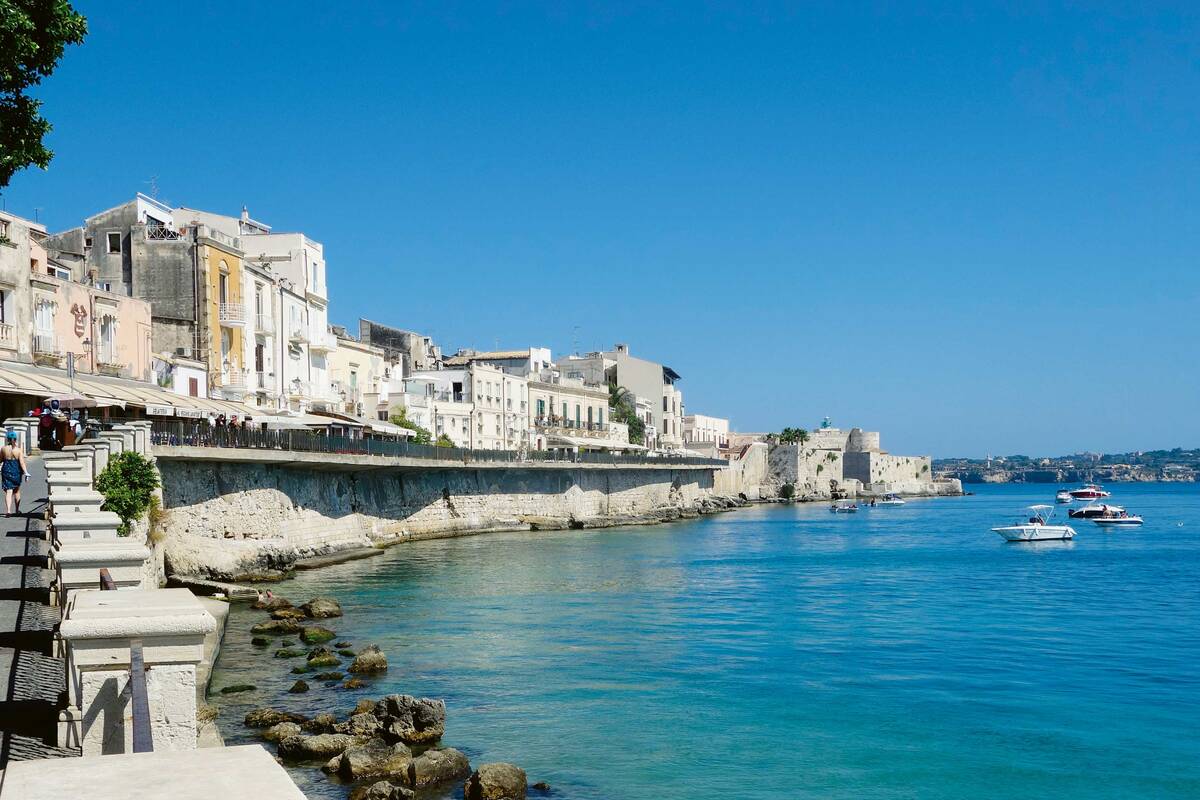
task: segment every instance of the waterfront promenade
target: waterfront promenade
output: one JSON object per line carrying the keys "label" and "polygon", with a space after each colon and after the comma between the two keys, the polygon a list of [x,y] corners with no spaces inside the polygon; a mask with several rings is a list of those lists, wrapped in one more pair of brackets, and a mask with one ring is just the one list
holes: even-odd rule
{"label": "waterfront promenade", "polygon": [[0,519],[0,687],[0,771],[11,761],[79,754],[77,750],[59,748],[53,745],[58,697],[64,686],[64,663],[50,654],[53,629],[59,618],[57,609],[49,605],[49,572],[46,568],[47,543],[44,538],[43,514],[48,490],[41,458],[29,458],[28,463],[31,477],[23,489],[22,515]]}

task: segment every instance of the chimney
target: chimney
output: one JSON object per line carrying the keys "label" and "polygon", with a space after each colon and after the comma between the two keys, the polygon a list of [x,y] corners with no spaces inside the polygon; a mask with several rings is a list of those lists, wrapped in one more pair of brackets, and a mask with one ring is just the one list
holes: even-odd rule
{"label": "chimney", "polygon": [[247,206],[243,205],[241,212],[240,219],[244,222],[249,220],[248,210]]}

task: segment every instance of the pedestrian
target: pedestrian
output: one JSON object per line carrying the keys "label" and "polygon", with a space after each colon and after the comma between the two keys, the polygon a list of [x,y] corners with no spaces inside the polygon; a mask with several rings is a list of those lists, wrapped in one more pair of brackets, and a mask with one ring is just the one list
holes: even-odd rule
{"label": "pedestrian", "polygon": [[5,443],[0,450],[0,478],[5,496],[6,516],[11,516],[14,510],[14,500],[16,513],[20,514],[20,493],[22,482],[29,478],[28,470],[23,449],[18,443],[18,434],[14,429],[6,432]]}

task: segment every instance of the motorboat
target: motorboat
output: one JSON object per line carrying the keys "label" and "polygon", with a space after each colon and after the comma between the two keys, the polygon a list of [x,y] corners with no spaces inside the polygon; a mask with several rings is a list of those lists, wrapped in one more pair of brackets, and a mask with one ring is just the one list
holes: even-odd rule
{"label": "motorboat", "polygon": [[874,504],[884,506],[896,506],[905,505],[905,501],[896,494],[887,494],[881,499],[875,501]]}
{"label": "motorboat", "polygon": [[1064,489],[1065,490],[1059,490],[1056,495],[1056,502],[1060,504],[1066,504],[1072,502],[1074,499],[1069,491]]}
{"label": "motorboat", "polygon": [[859,510],[857,504],[851,501],[841,501],[836,503],[834,503],[830,508],[831,513],[855,513]]}
{"label": "motorboat", "polygon": [[1068,511],[1068,516],[1071,518],[1092,519],[1107,516],[1117,516],[1125,513],[1125,508],[1116,505],[1097,503],[1092,503],[1077,509],[1072,509]]}
{"label": "motorboat", "polygon": [[1091,518],[1096,525],[1104,527],[1133,527],[1142,525],[1144,521],[1142,517],[1128,514],[1125,510],[1122,509],[1118,512],[1113,512],[1102,516]]}
{"label": "motorboat", "polygon": [[1075,532],[1070,526],[1050,524],[1055,507],[1048,505],[1034,505],[1027,508],[1029,515],[1024,521],[1012,525],[993,528],[991,529],[1010,542],[1022,542],[1056,540],[1069,540],[1074,538]]}
{"label": "motorboat", "polygon": [[1099,486],[1094,484],[1088,484],[1078,489],[1070,490],[1069,493],[1073,499],[1088,500],[1100,499],[1110,497],[1111,493]]}

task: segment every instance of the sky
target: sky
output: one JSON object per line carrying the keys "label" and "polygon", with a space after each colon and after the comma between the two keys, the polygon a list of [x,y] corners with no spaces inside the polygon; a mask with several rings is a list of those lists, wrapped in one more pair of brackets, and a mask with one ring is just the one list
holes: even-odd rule
{"label": "sky", "polygon": [[548,346],[558,355],[628,343],[632,352],[676,369],[688,412],[724,416],[742,432],[816,426],[827,414],[837,426],[880,430],[888,451],[939,456],[1040,455],[1200,446],[1200,202],[1200,3],[1030,3],[1017,10],[977,3],[684,3],[167,3],[78,2],[91,31],[36,92],[53,127],[51,168],[21,172],[0,197],[5,208],[63,230],[142,191],[169,203],[235,214],[243,207],[278,230],[301,230],[325,244],[332,321],[355,328],[360,316],[432,334],[445,349]]}

